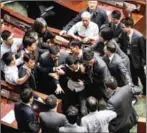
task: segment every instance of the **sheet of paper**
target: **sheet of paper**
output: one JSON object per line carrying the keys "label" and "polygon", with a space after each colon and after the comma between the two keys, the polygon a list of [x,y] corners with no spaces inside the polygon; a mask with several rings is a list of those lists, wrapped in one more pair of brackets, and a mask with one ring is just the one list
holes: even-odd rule
{"label": "sheet of paper", "polygon": [[10,124],[14,122],[12,121],[16,121],[15,120],[14,110],[12,110],[4,116],[1,120],[2,121]]}

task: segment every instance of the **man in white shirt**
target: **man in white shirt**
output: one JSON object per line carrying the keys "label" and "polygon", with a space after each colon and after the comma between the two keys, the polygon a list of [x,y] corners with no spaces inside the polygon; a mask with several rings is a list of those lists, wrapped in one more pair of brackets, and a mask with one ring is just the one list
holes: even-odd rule
{"label": "man in white shirt", "polygon": [[[96,23],[92,22],[91,20],[91,16],[89,12],[87,11],[83,12],[81,15],[82,21],[79,22],[74,25],[73,25],[71,29],[69,29],[68,34],[70,36],[77,40],[84,42],[82,43],[87,43],[89,42],[98,40],[98,37],[99,29]],[[78,33],[78,36],[74,35],[77,33]]]}
{"label": "man in white shirt", "polygon": [[2,59],[5,64],[4,68],[5,80],[9,83],[14,85],[18,85],[22,84],[29,78],[30,74],[30,73],[28,70],[25,75],[26,76],[24,76],[21,78],[18,77],[18,70],[17,66],[23,63],[22,57],[16,60],[14,54],[12,52],[8,52],[4,54],[2,58]]}
{"label": "man in white shirt", "polygon": [[14,38],[13,33],[9,32],[11,31],[5,30],[4,30],[1,35],[3,42],[1,46],[1,59],[3,55],[3,54],[7,52],[11,52],[10,51],[14,53],[15,54],[17,54],[17,52],[20,48],[22,44],[22,39],[20,38]]}
{"label": "man in white shirt", "polygon": [[98,106],[98,102],[95,97],[90,96],[87,100],[86,104],[88,111],[89,109],[89,114],[85,116],[81,119],[81,125],[87,128],[88,132],[92,133],[96,133],[109,132],[108,129],[108,125],[111,120],[115,118],[116,118],[117,115],[114,111],[106,110],[99,111],[97,110]]}

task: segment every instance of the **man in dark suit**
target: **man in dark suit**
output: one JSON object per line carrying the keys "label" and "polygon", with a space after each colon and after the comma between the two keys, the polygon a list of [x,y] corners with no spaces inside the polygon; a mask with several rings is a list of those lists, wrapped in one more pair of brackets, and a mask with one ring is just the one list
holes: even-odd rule
{"label": "man in dark suit", "polygon": [[112,40],[113,36],[113,30],[109,27],[103,27],[105,28],[101,29],[100,34],[99,42],[90,48],[96,52],[100,53],[100,56],[103,56],[104,54],[104,47],[106,43],[106,42],[111,41],[113,41],[115,43],[116,47],[116,52],[121,58],[125,66],[129,72],[129,73],[131,76],[130,71],[130,62],[128,56],[121,50],[119,46],[113,38]]}
{"label": "man in dark suit", "polygon": [[113,33],[113,38],[117,43],[119,35],[122,33],[122,30],[120,22],[121,14],[122,13],[118,10],[114,10],[113,12],[112,10],[111,17],[111,22],[107,25],[112,29]]}
{"label": "man in dark suit", "polygon": [[137,115],[135,110],[132,105],[132,96],[140,93],[140,89],[137,87],[129,85],[124,86],[120,88],[118,87],[116,79],[113,77],[107,77],[105,81],[104,82],[105,85],[108,89],[111,94],[111,96],[109,100],[108,101],[106,109],[111,110],[117,113],[117,117],[110,122],[109,125],[109,132],[118,133],[129,133],[130,129],[136,124],[137,124]]}
{"label": "man in dark suit", "polygon": [[81,21],[81,14],[85,11],[91,12],[90,13],[92,17],[91,16],[91,21],[95,22],[98,26],[100,29],[101,25],[108,23],[108,17],[105,10],[101,9],[97,7],[98,5],[98,1],[96,0],[91,0],[89,1],[88,2],[88,8],[87,8],[82,11],[72,20],[68,23],[60,33],[60,35],[62,35],[66,33],[67,33],[68,30],[76,23],[80,21]]}
{"label": "man in dark suit", "polygon": [[[87,51],[84,51],[83,56],[83,61],[84,65],[82,69],[83,73],[87,73],[87,77],[89,78],[89,87],[88,87],[90,92],[88,93],[90,97],[91,95],[97,97],[99,100],[102,96],[106,96],[107,97],[106,91],[104,86],[104,82],[103,82],[106,77],[110,76],[110,73],[106,64],[103,60],[99,57],[98,56],[94,57],[94,52],[89,50],[85,50]],[[84,82],[87,84],[88,84],[88,82]],[[87,86],[86,84],[85,88]]]}
{"label": "man in dark suit", "polygon": [[110,41],[108,41],[105,46],[104,48],[105,56],[104,55],[103,59],[107,65],[109,70],[111,74],[111,75],[115,77],[118,83],[119,88],[120,87],[125,85],[133,83],[132,82],[132,81],[129,75],[129,73],[123,63],[122,60],[116,52],[116,46],[114,42]]}
{"label": "man in dark suit", "polygon": [[64,64],[65,64],[65,58],[66,58],[68,54],[64,51],[60,50],[58,46],[57,45],[53,45],[49,47],[49,52],[46,52],[41,55],[39,65],[38,63],[37,68],[39,72],[39,84],[40,88],[44,89],[39,91],[43,91],[45,93],[50,94],[54,93],[59,94],[63,92],[64,92],[61,87],[59,83],[59,76],[61,72],[62,74],[62,70],[60,69],[59,65]]}
{"label": "man in dark suit", "polygon": [[37,88],[37,84],[36,77],[34,73],[34,70],[33,70],[35,66],[35,58],[33,54],[29,54],[25,53],[23,58],[24,62],[24,65],[20,67],[19,72],[19,78],[22,78],[26,73],[26,71],[29,71],[30,73],[30,75],[27,81],[21,85],[20,84],[21,89],[28,87],[32,88],[34,90],[38,89]]}
{"label": "man in dark suit", "polygon": [[57,102],[57,98],[53,95],[49,95],[46,99],[45,101],[47,106],[48,106],[49,110],[50,111],[44,112],[42,112],[39,114],[40,118],[40,123],[42,131],[42,133],[58,133],[59,131],[59,127],[65,126],[68,122],[65,116],[66,115],[61,114],[57,112],[56,113]]}
{"label": "man in dark suit", "polygon": [[127,54],[130,60],[131,72],[133,83],[136,85],[138,85],[138,77],[139,77],[143,86],[143,94],[146,95],[146,76],[144,71],[144,67],[146,64],[146,43],[142,34],[138,31],[134,29],[133,28],[134,23],[133,19],[128,17],[121,20],[122,26],[124,32],[120,38],[119,39],[120,46],[123,51]]}
{"label": "man in dark suit", "polygon": [[84,127],[79,126],[77,125],[78,113],[79,112],[77,108],[73,106],[69,106],[69,107],[66,112],[66,117],[69,123],[70,124],[68,124],[65,126],[60,128],[59,131],[61,133],[87,133],[87,129]]}
{"label": "man in dark suit", "polygon": [[36,32],[32,32],[28,34],[29,35],[24,36],[23,41],[24,52],[26,53],[30,53],[34,55],[35,57],[35,62],[37,63],[39,59],[39,50],[37,46],[38,44],[38,36]]}
{"label": "man in dark suit", "polygon": [[17,103],[16,103],[14,108],[15,116],[18,126],[19,131],[22,132],[31,132],[38,133],[38,132],[40,128],[40,126],[39,126],[37,118],[34,112],[33,111],[31,106],[33,102],[33,93],[31,89],[30,88],[26,88],[21,94],[20,96],[21,98],[21,102]]}

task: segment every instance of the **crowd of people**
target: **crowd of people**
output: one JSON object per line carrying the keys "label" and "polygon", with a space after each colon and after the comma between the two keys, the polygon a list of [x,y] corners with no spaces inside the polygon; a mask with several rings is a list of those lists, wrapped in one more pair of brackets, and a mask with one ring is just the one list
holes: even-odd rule
{"label": "crowd of people", "polygon": [[[146,64],[146,39],[141,33],[133,28],[134,24],[133,18],[129,17],[123,18],[121,13],[118,9],[111,12],[111,21],[109,21],[106,11],[98,7],[98,1],[92,0],[88,2],[88,8],[82,11],[66,25],[62,31],[57,35],[48,30],[46,21],[42,18],[37,18],[31,28],[26,31],[22,39],[14,38],[13,33],[7,30],[2,31],[1,36],[2,40],[1,49],[1,72],[3,80],[20,88],[21,92],[20,95],[21,101],[15,104],[15,115],[18,125],[18,129],[22,132],[26,132],[59,133],[73,133],[94,133],[108,132],[119,133],[129,133],[131,128],[137,123],[137,115],[132,102],[136,97],[134,96],[141,94],[146,95],[146,76],[144,68]],[[45,102],[48,108],[48,112],[41,112],[39,115],[39,121],[32,108],[33,99],[38,99],[40,102]],[[62,114],[55,111],[57,107],[57,98],[62,99]],[[34,94],[32,90],[38,91],[48,95],[45,101],[42,100],[38,95]],[[101,111],[99,102],[102,98],[106,103],[106,108]],[[139,77],[142,85],[142,91],[138,86],[138,79]],[[65,35],[73,39],[71,40],[65,39],[64,35]]]}

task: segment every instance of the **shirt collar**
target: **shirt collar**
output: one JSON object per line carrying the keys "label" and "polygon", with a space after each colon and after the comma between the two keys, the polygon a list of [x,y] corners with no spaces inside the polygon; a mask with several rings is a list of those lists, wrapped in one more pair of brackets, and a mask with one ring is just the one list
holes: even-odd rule
{"label": "shirt collar", "polygon": [[2,45],[5,47],[10,48],[12,47],[7,45],[3,42]]}
{"label": "shirt collar", "polygon": [[133,29],[132,29],[130,34],[128,34],[129,38],[132,38],[133,33]]}
{"label": "shirt collar", "polygon": [[108,57],[110,61],[110,64],[114,56],[114,54],[112,54],[112,55]]}
{"label": "shirt collar", "polygon": [[78,56],[80,58],[83,54],[83,50],[82,52],[81,48]]}
{"label": "shirt collar", "polygon": [[29,69],[24,63],[23,67],[28,70],[31,71],[30,67]]}
{"label": "shirt collar", "polygon": [[30,103],[26,103],[22,102],[23,104],[28,106],[31,107],[31,104]]}

